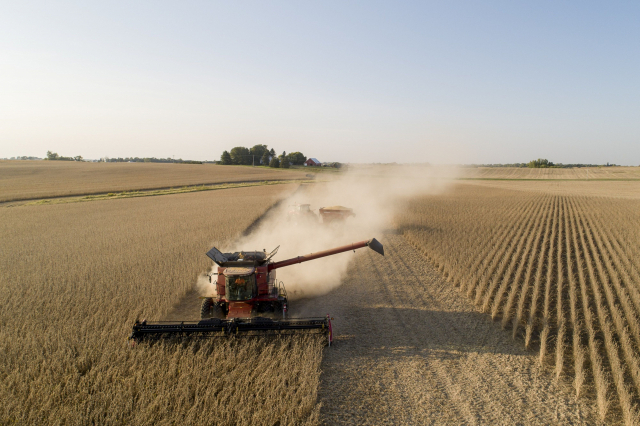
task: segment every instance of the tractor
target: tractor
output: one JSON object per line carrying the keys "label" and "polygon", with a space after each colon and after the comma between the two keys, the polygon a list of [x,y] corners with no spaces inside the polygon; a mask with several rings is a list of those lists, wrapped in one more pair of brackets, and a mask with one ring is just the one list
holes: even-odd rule
{"label": "tractor", "polygon": [[318,218],[315,212],[310,209],[310,204],[299,204],[297,203],[288,207],[290,207],[287,213],[287,220],[292,223],[297,225],[299,224],[318,223]]}

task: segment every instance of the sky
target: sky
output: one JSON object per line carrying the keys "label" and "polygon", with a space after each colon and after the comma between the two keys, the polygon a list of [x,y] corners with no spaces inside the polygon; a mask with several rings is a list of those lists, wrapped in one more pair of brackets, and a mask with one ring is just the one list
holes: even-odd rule
{"label": "sky", "polygon": [[44,157],[49,149],[64,156],[103,157],[171,157],[196,160],[215,160],[232,147],[265,144],[279,153],[298,151],[322,161],[457,164],[526,162],[541,157],[554,162],[640,165],[640,2],[470,1],[427,2],[331,1],[215,1],[39,2],[0,0],[0,159],[23,155]]}

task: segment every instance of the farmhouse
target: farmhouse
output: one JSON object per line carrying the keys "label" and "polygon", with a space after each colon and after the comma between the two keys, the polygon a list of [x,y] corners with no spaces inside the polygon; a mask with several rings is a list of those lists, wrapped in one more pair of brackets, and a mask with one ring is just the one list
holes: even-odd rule
{"label": "farmhouse", "polygon": [[304,164],[306,166],[321,166],[321,163],[315,158],[310,158],[306,160]]}

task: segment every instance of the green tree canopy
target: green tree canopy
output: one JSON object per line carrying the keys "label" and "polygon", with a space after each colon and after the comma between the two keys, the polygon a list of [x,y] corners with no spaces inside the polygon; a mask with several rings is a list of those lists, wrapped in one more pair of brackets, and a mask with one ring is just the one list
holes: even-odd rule
{"label": "green tree canopy", "polygon": [[269,166],[273,168],[277,168],[280,167],[280,162],[278,158],[278,157],[275,156],[274,155],[269,164]]}
{"label": "green tree canopy", "polygon": [[304,163],[307,159],[306,155],[305,157],[301,152],[293,152],[288,155],[289,160],[292,165],[303,165]]}
{"label": "green tree canopy", "polygon": [[50,152],[52,151],[47,151],[47,160],[69,161],[82,161],[82,156],[70,157],[61,156],[56,153]]}
{"label": "green tree canopy", "polygon": [[221,164],[226,165],[230,165],[232,164],[232,160],[230,155],[228,151],[224,150],[221,156]]}
{"label": "green tree canopy", "polygon": [[280,168],[288,168],[290,167],[290,163],[288,157],[285,150],[279,158],[280,162]]}
{"label": "green tree canopy", "polygon": [[535,160],[531,160],[527,165],[529,168],[544,168],[553,167],[554,163],[551,162],[546,159],[539,159]]}
{"label": "green tree canopy", "polygon": [[254,156],[256,156],[252,158],[252,162],[253,164],[253,159],[255,159],[255,164],[259,164],[265,152],[269,152],[268,151],[267,145],[257,144],[259,145],[254,145],[250,150],[250,154]]}
{"label": "green tree canopy", "polygon": [[265,165],[269,165],[269,164],[271,157],[270,152],[267,150],[265,150],[261,158],[261,164]]}
{"label": "green tree canopy", "polygon": [[249,148],[244,147],[233,147],[230,153],[231,159],[233,164],[238,165],[252,165],[252,159]]}

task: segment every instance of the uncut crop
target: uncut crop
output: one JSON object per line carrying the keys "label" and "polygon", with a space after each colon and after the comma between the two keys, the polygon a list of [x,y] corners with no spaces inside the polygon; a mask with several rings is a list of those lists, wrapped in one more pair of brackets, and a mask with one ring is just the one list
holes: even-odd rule
{"label": "uncut crop", "polygon": [[399,220],[405,237],[425,254],[430,261],[483,311],[489,314],[529,348],[539,348],[540,363],[552,366],[557,377],[570,379],[577,395],[591,394],[595,396],[601,418],[612,420],[620,417],[626,424],[637,424],[640,392],[640,201],[599,197],[567,196],[460,185],[449,195],[426,197],[412,201]]}
{"label": "uncut crop", "polygon": [[0,424],[275,424],[315,423],[318,416],[317,391],[323,341],[309,337],[279,339],[253,338],[230,340],[223,338],[194,342],[129,345],[127,339],[136,318],[158,320],[193,287],[198,275],[211,265],[204,254],[212,244],[226,243],[248,227],[277,200],[295,189],[291,184],[145,198],[101,201],[87,203],[0,208]]}

